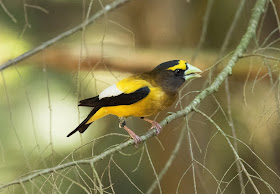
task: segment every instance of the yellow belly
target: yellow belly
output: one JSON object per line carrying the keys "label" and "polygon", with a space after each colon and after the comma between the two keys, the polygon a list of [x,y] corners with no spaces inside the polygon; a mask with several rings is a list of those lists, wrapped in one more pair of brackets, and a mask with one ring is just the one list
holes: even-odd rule
{"label": "yellow belly", "polygon": [[157,114],[159,112],[172,104],[176,97],[176,95],[172,96],[168,96],[158,87],[152,87],[154,88],[150,88],[150,92],[148,96],[141,100],[133,104],[129,105],[124,105],[105,107],[100,108],[90,119],[87,123],[87,124],[99,119],[109,114],[116,115],[119,117],[125,117],[132,116],[141,117],[145,117]]}

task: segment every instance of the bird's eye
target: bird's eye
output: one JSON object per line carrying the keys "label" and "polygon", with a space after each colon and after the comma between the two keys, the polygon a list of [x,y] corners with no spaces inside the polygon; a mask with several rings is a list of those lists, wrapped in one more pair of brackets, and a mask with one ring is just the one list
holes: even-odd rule
{"label": "bird's eye", "polygon": [[181,75],[182,70],[181,69],[176,69],[174,72],[176,73],[174,74],[178,76]]}

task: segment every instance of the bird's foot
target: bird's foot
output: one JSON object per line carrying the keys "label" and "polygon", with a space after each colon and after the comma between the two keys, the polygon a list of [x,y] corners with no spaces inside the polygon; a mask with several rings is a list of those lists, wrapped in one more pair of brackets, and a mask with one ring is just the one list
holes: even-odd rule
{"label": "bird's foot", "polygon": [[156,128],[156,132],[158,136],[160,132],[161,132],[162,128],[162,126],[157,122],[156,121],[145,118],[143,118],[144,120],[152,124],[152,127],[150,129]]}
{"label": "bird's foot", "polygon": [[123,126],[124,129],[128,132],[130,136],[134,141],[136,145],[141,142],[141,138],[137,135],[130,129],[126,126]]}

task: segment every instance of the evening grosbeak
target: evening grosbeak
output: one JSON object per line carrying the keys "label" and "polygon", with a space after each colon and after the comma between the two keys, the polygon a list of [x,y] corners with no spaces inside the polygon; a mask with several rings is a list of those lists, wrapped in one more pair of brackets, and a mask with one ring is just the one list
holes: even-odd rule
{"label": "evening grosbeak", "polygon": [[109,114],[115,115],[120,118],[120,127],[124,128],[134,140],[136,144],[142,140],[132,130],[127,127],[124,118],[131,116],[139,117],[152,124],[152,128],[156,128],[158,135],[162,128],[159,123],[145,118],[146,117],[156,114],[172,104],[175,100],[178,94],[178,91],[181,85],[187,80],[194,78],[201,77],[198,73],[201,73],[201,70],[182,60],[172,60],[160,64],[151,71],[129,77],[122,80],[110,86],[101,92],[98,96],[80,101],[79,106],[95,107],[93,109],[86,118],[77,128],[67,135],[67,138],[78,131],[82,133],[88,128],[91,123]]}

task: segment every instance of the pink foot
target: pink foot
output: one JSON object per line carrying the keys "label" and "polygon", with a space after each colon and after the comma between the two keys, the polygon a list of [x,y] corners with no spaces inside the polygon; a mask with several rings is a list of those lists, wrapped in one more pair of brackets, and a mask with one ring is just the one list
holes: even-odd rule
{"label": "pink foot", "polygon": [[141,140],[139,136],[135,134],[134,136],[131,136],[133,139],[136,145],[141,142]]}
{"label": "pink foot", "polygon": [[160,124],[158,122],[144,118],[144,120],[152,124],[152,127],[150,129],[156,128],[157,134],[158,136],[160,132],[161,132],[162,128]]}
{"label": "pink foot", "polygon": [[139,136],[137,135],[130,129],[126,126],[123,126],[124,129],[128,132],[130,136],[134,141],[136,145],[141,142],[141,140]]}

